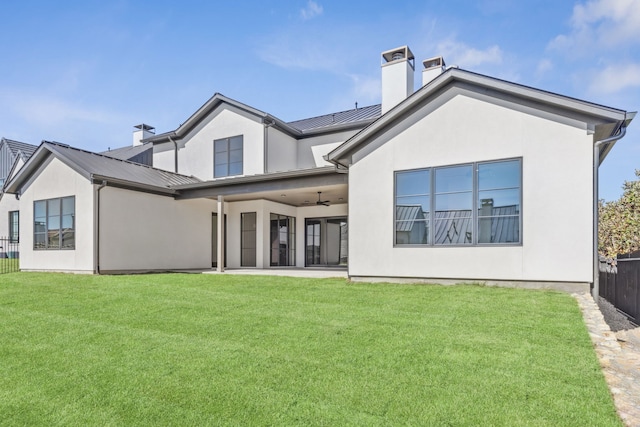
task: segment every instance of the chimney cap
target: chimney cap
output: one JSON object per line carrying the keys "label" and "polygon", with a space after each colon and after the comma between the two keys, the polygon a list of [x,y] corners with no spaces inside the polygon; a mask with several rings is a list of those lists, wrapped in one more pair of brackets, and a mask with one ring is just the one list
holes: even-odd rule
{"label": "chimney cap", "polygon": [[437,56],[427,59],[423,60],[423,65],[425,70],[431,69],[432,68],[436,68],[445,67],[446,65],[443,57],[441,56]]}
{"label": "chimney cap", "polygon": [[383,60],[387,63],[403,60],[414,60],[415,58],[409,47],[405,45],[400,47],[383,52],[382,55]]}
{"label": "chimney cap", "polygon": [[155,128],[149,125],[143,123],[141,124],[135,125],[134,128],[138,130],[153,132],[155,129]]}

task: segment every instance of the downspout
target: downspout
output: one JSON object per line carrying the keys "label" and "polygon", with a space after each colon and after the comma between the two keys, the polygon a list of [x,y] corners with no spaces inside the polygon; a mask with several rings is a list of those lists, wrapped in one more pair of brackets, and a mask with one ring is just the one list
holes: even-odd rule
{"label": "downspout", "polygon": [[100,186],[96,190],[96,204],[95,221],[94,221],[96,229],[95,248],[96,259],[95,268],[95,274],[101,274],[100,271],[100,191],[107,185],[107,181],[103,180]]}
{"label": "downspout", "polygon": [[593,231],[593,284],[592,295],[595,302],[598,303],[599,293],[599,259],[598,242],[599,220],[598,201],[599,193],[598,186],[599,180],[598,173],[600,162],[600,147],[616,142],[625,136],[626,132],[626,112],[625,119],[620,126],[618,132],[614,135],[608,138],[595,142],[593,150]]}
{"label": "downspout", "polygon": [[171,137],[172,136],[168,136],[168,138],[174,145],[174,172],[177,173],[178,173],[178,149],[177,142],[174,141]]}
{"label": "downspout", "polygon": [[268,173],[268,128],[274,125],[276,123],[273,121],[269,122],[265,119],[263,122],[264,135],[263,136],[263,154],[264,152],[263,161],[263,166],[264,172],[262,173]]}

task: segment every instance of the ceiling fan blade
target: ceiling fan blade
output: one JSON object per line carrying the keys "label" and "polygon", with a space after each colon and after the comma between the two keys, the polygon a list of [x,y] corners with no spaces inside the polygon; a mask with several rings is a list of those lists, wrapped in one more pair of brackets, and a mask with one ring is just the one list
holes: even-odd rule
{"label": "ceiling fan blade", "polygon": [[329,206],[330,201],[328,200],[322,201],[321,198],[321,193],[323,192],[318,192],[318,201],[316,201],[317,206],[318,205]]}

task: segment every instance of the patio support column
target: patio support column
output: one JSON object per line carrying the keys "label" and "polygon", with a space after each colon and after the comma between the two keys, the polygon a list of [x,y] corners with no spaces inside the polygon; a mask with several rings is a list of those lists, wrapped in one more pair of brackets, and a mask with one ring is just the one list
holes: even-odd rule
{"label": "patio support column", "polygon": [[224,243],[225,239],[224,218],[225,215],[224,210],[224,196],[218,194],[217,203],[217,226],[218,230],[217,237],[217,272],[224,272],[224,262],[225,256],[224,249],[225,251]]}

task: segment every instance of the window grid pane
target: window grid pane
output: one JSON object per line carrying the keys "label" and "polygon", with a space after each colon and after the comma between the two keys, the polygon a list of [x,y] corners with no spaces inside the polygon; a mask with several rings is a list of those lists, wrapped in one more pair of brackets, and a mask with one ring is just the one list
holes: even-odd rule
{"label": "window grid pane", "polygon": [[[395,220],[394,241],[396,245],[466,245],[489,244],[521,244],[521,159],[515,159],[406,171],[398,171],[395,175]],[[420,233],[415,232],[419,227]],[[434,205],[432,211],[430,203]]]}
{"label": "window grid pane", "polygon": [[34,201],[34,220],[33,224],[34,240],[34,249],[75,249],[75,196],[60,198],[38,201]]}
{"label": "window grid pane", "polygon": [[19,211],[10,211],[9,214],[9,235],[10,243],[19,243]]}
{"label": "window grid pane", "polygon": [[239,175],[243,175],[243,135],[222,139],[214,140],[214,178]]}

